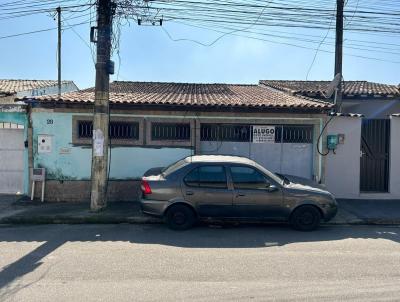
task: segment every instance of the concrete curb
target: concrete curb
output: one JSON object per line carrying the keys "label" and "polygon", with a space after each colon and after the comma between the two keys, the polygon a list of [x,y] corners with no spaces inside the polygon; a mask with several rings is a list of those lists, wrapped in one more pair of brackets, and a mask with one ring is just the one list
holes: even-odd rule
{"label": "concrete curb", "polygon": [[[162,224],[163,220],[159,218],[148,216],[121,217],[109,216],[104,217],[100,216],[65,216],[61,215],[55,216],[39,216],[31,217],[15,215],[16,216],[11,216],[0,219],[0,224],[120,224],[124,223],[133,224]],[[400,225],[400,219],[353,219],[349,220],[332,221],[320,224],[323,225],[330,226],[351,225],[390,225],[395,226]]]}
{"label": "concrete curb", "polygon": [[78,217],[56,216],[41,216],[29,217],[21,216],[15,215],[17,216],[6,217],[0,220],[0,224],[119,224],[123,223],[136,224],[159,224],[164,222],[161,219],[153,217],[98,217],[94,216],[90,217]]}

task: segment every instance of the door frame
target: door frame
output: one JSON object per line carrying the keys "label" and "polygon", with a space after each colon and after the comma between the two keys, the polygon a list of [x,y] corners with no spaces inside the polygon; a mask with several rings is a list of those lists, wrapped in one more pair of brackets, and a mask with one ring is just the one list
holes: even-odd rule
{"label": "door frame", "polygon": [[[19,158],[22,169],[20,170],[16,170],[13,172],[19,172],[20,174],[21,180],[20,187],[16,188],[17,192],[11,191],[1,191],[0,194],[15,194],[17,193],[24,194],[25,192],[26,181],[25,176],[26,171],[25,164],[26,166],[25,158],[26,148],[24,148],[25,129],[24,129],[23,125],[10,122],[0,122],[3,124],[9,123],[18,127],[8,128],[0,128],[0,131],[9,131],[13,137],[12,132],[16,133],[17,131],[19,136],[20,134],[22,138],[22,140],[18,142],[16,142],[21,144],[21,148],[20,149],[8,150],[14,153],[14,151],[18,151],[22,153],[21,158]],[[6,153],[7,149],[5,148],[1,150],[4,150]],[[5,174],[8,171],[4,171]]]}
{"label": "door frame", "polygon": [[[360,150],[360,173],[359,190],[360,194],[383,194],[390,193],[391,152],[391,123],[390,119],[375,119],[363,118],[361,122]],[[385,147],[386,151],[383,156],[385,161],[384,166],[379,166],[379,161],[376,167],[367,166],[367,164],[371,165],[372,163],[367,161],[364,156],[368,153],[363,152],[364,144],[369,149],[371,154],[374,152],[364,139],[363,134],[364,125],[369,121],[383,121],[384,123],[383,128],[376,131],[379,135],[381,137],[383,131],[385,142]],[[384,188],[375,190],[373,189],[369,190],[364,187],[370,185],[365,177],[375,180],[377,177],[376,169],[384,170],[384,180],[382,186]],[[371,173],[371,170],[375,170],[375,173]],[[364,174],[367,173],[370,172],[368,176]],[[382,133],[378,131],[382,129]]]}

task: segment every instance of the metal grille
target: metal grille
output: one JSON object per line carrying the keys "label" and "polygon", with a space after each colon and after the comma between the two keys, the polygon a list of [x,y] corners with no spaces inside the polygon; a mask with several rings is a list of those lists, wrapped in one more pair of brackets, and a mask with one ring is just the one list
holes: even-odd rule
{"label": "metal grille", "polygon": [[186,141],[190,140],[191,135],[190,132],[190,124],[186,123],[152,123],[151,133],[152,137],[152,140],[173,140]]}
{"label": "metal grille", "polygon": [[281,127],[277,126],[276,129],[275,142],[280,143],[278,142],[287,143],[292,143],[313,144],[313,125],[286,125]]}
{"label": "metal grille", "polygon": [[360,192],[388,192],[389,182],[389,158],[390,154],[389,150],[390,132],[390,120],[376,119],[365,119],[362,123],[361,155],[360,188]]}
{"label": "metal grille", "polygon": [[[201,141],[215,141],[238,142],[252,142],[252,133],[250,125],[226,124],[201,124]],[[276,125],[275,140],[276,143],[292,143],[313,144],[313,125]]]}
{"label": "metal grille", "polygon": [[251,126],[247,125],[240,125],[234,124],[236,125],[222,124],[224,125],[218,124],[201,124],[201,141],[219,141],[242,142],[249,142],[251,138]]}
{"label": "metal grille", "polygon": [[[139,139],[139,122],[110,122],[109,129],[109,134],[111,139],[126,139],[135,140]],[[93,121],[79,121],[78,126],[78,130],[79,138],[92,138],[93,126]]]}
{"label": "metal grille", "polygon": [[0,122],[0,129],[24,129],[24,125],[12,123],[10,122]]}
{"label": "metal grille", "polygon": [[79,121],[78,124],[78,134],[79,138],[92,138],[93,125],[92,121]]}

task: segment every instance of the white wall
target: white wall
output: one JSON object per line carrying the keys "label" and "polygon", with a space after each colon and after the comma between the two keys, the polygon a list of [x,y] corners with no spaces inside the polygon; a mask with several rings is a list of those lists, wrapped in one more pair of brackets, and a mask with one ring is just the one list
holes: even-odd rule
{"label": "white wall", "polygon": [[325,157],[325,183],[329,191],[333,193],[337,198],[360,199],[400,199],[400,117],[391,116],[391,121],[390,158],[390,180],[388,193],[364,193],[360,194],[359,190],[360,182],[360,158],[361,118],[349,117],[335,117],[329,125],[326,134],[345,134],[345,143],[337,147],[336,154],[331,153]]}
{"label": "white wall", "polygon": [[390,179],[389,186],[390,194],[393,198],[400,199],[400,117],[391,116],[391,128],[390,135],[391,133],[390,148]]}
{"label": "white wall", "polygon": [[327,127],[326,134],[345,134],[345,139],[344,144],[339,144],[336,150],[336,155],[332,151],[325,157],[325,183],[329,191],[334,194],[338,198],[359,198],[360,164],[361,125],[361,118],[353,117],[334,117]]}
{"label": "white wall", "polygon": [[[23,91],[18,92],[16,96],[16,97],[20,98],[25,97],[30,97],[48,95],[57,94],[58,92],[58,87],[59,86],[55,85],[54,86],[50,86],[39,88]],[[78,90],[78,87],[72,82],[65,82],[67,83],[62,83],[61,88],[61,93],[71,92],[74,91]]]}

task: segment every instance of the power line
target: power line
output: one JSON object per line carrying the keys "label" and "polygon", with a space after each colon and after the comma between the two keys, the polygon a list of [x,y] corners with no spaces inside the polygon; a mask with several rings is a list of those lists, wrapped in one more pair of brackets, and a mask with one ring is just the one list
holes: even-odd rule
{"label": "power line", "polygon": [[[16,37],[33,34],[50,31],[55,30],[58,28],[56,27],[52,27],[54,28],[50,28],[39,30],[33,31],[21,33],[10,35],[4,36],[0,36],[0,39],[6,39]],[[90,22],[88,21],[84,22],[78,23],[77,24],[73,24],[68,27],[64,28],[66,30],[71,29],[76,26],[87,24]]]}
{"label": "power line", "polygon": [[[238,36],[247,38],[260,41],[283,45],[290,46],[303,49],[313,50],[317,50],[316,48],[305,46],[287,42],[283,42],[270,40],[263,38],[254,37],[236,33],[233,34],[233,36]],[[383,59],[379,58],[365,56],[361,55],[347,53],[343,53],[347,56],[355,57],[369,60],[373,60],[383,62],[387,62],[396,64],[400,64],[400,61],[396,61]],[[210,27],[199,26],[178,22],[180,23],[189,26],[201,28],[220,33],[224,33],[223,31]],[[322,52],[332,54],[335,52],[333,51],[320,49],[319,51]],[[187,41],[191,41],[191,39],[187,39]],[[198,43],[196,44],[200,44],[202,43]]]}

